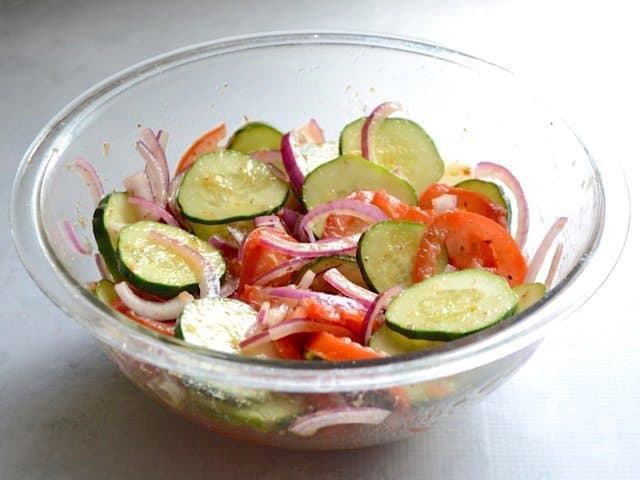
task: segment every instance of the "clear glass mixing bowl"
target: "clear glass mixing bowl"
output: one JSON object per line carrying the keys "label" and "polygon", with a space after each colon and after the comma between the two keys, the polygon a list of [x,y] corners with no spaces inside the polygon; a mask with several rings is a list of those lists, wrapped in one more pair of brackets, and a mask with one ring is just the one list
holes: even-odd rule
{"label": "clear glass mixing bowl", "polygon": [[[274,33],[222,40],[189,47],[140,63],[102,82],[64,108],[37,136],[19,167],[12,196],[11,221],[17,251],[34,280],[55,304],[91,331],[119,367],[136,385],[179,413],[215,431],[245,440],[292,448],[319,449],[353,448],[396,440],[425,429],[443,415],[493,390],[528,359],[551,326],[575,311],[601,285],[617,261],[627,235],[629,204],[624,177],[609,161],[596,162],[570,128],[533,97],[514,75],[492,64],[437,45],[406,39],[358,33]],[[76,222],[82,235],[91,239],[92,200],[79,178],[67,165],[81,155],[93,162],[108,188],[118,189],[120,180],[140,167],[133,150],[139,124],[171,132],[167,156],[173,164],[197,135],[224,120],[231,130],[243,123],[245,117],[266,120],[284,130],[301,125],[311,117],[318,119],[329,138],[336,139],[343,125],[385,100],[398,100],[405,108],[404,115],[421,123],[434,139],[446,162],[460,161],[471,166],[480,161],[493,161],[508,166],[522,182],[531,207],[531,228],[525,251],[530,255],[558,214],[570,218],[561,238],[565,246],[555,285],[539,305],[490,329],[431,351],[367,362],[345,363],[265,361],[202,350],[147,330],[110,312],[83,287],[98,275],[92,258],[76,254],[59,227],[65,218]],[[287,418],[274,410],[329,408],[343,404],[391,408],[392,413],[379,425],[353,424],[325,428],[306,438],[287,431]],[[390,399],[399,386],[409,393],[410,404],[398,407]]]}

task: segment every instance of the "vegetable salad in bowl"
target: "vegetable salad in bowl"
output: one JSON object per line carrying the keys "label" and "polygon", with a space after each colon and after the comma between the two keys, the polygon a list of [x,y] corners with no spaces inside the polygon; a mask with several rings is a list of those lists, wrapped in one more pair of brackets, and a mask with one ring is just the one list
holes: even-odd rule
{"label": "vegetable salad in bowl", "polygon": [[[86,180],[97,202],[92,225],[98,250],[96,261],[103,278],[89,286],[103,302],[145,326],[205,348],[232,353],[298,360],[348,361],[369,359],[427,348],[485,329],[542,298],[546,289],[544,283],[535,283],[538,268],[567,218],[559,217],[529,264],[521,249],[528,232],[528,206],[519,182],[505,167],[485,162],[467,170],[467,178],[453,185],[440,182],[446,169],[433,140],[419,125],[409,119],[389,116],[401,108],[395,102],[384,102],[363,118],[344,126],[338,143],[327,140],[316,119],[284,134],[265,122],[250,122],[238,129],[222,147],[226,129],[224,123],[199,137],[184,153],[171,177],[165,151],[168,133],[142,128],[136,147],[145,169],[123,178],[123,190],[104,194],[100,179],[90,162],[80,158],[74,165]],[[545,284],[550,286],[562,246],[559,242]],[[87,254],[71,228],[69,240]],[[518,217],[512,221],[512,204]]]}
{"label": "vegetable salad in bowl", "polygon": [[[531,356],[551,325],[574,312],[606,278],[624,241],[623,223],[611,220],[625,215],[624,181],[606,164],[598,167],[573,132],[519,88],[512,75],[484,61],[435,45],[403,39],[343,33],[297,33],[222,40],[186,48],[134,66],[90,90],[62,110],[35,140],[20,166],[12,194],[11,219],[17,252],[37,284],[63,311],[89,329],[123,373],[141,389],[186,418],[224,435],[275,446],[310,449],[354,448],[397,440],[426,429],[440,418],[495,389]],[[247,113],[259,120],[228,128],[219,121],[233,122]],[[268,72],[257,83],[255,72]]]}

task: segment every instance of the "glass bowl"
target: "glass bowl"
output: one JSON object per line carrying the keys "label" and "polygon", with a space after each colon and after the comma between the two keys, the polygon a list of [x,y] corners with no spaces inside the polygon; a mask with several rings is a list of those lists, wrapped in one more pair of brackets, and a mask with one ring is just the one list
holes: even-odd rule
{"label": "glass bowl", "polygon": [[[389,442],[428,428],[433,422],[470,401],[484,397],[527,361],[552,325],[570,315],[594,293],[614,267],[625,242],[629,219],[629,203],[623,174],[608,162],[596,163],[578,137],[530,93],[513,74],[489,63],[438,45],[408,39],[349,33],[271,33],[269,34],[223,40],[192,46],[145,61],[103,81],[65,107],[38,135],[19,166],[12,195],[11,222],[16,247],[25,266],[44,293],[67,314],[89,329],[128,378],[168,407],[211,430],[240,439],[283,447],[307,449],[345,449]],[[159,335],[116,315],[96,300],[84,286],[99,276],[92,257],[77,255],[64,236],[61,223],[70,218],[82,236],[91,239],[92,199],[77,175],[67,167],[80,155],[92,160],[108,189],[119,189],[122,177],[141,168],[133,150],[139,125],[169,130],[168,158],[172,164],[198,135],[224,120],[231,131],[248,119],[265,120],[284,130],[301,125],[311,117],[317,118],[329,138],[336,139],[343,126],[384,100],[397,100],[406,108],[402,115],[418,121],[431,134],[446,162],[458,161],[471,166],[483,160],[507,165],[521,181],[531,206],[531,228],[525,251],[530,256],[558,215],[570,218],[561,238],[565,246],[555,284],[540,304],[487,330],[432,350],[366,362],[338,363],[269,361],[223,354],[187,346],[179,340]],[[392,412],[380,423],[354,423],[324,427],[311,436],[292,433],[287,426],[301,412],[346,407],[354,409],[383,408]]]}

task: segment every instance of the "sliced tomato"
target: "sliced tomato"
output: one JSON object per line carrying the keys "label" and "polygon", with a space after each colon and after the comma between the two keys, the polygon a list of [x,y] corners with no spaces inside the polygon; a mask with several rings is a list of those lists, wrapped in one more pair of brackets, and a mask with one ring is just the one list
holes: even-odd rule
{"label": "sliced tomato", "polygon": [[193,143],[182,156],[177,166],[176,165],[175,175],[177,175],[191,167],[200,156],[204,154],[213,152],[219,149],[218,143],[226,136],[226,127],[224,123],[222,123],[209,131],[206,132],[193,142]]}
{"label": "sliced tomato", "polygon": [[138,315],[127,307],[120,298],[115,298],[112,303],[112,307],[116,310],[130,318],[136,322],[146,327],[163,334],[170,336],[174,336],[175,322],[161,322],[148,319]]}
{"label": "sliced tomato", "polygon": [[[262,275],[271,269],[281,264],[292,257],[275,251],[261,243],[260,236],[268,231],[271,235],[276,236],[288,241],[296,241],[286,233],[278,229],[267,227],[262,227],[255,229],[249,233],[242,248],[242,259],[240,267],[240,282],[239,289],[241,293],[245,286],[252,284]],[[281,279],[282,284],[289,283],[290,276]]]}
{"label": "sliced tomato", "polygon": [[309,339],[309,335],[305,333],[299,333],[297,334],[293,334],[274,341],[273,343],[278,354],[282,359],[291,360],[305,360],[305,346]]}
{"label": "sliced tomato", "polygon": [[472,212],[460,210],[452,210],[438,214],[422,238],[414,270],[414,280],[419,281],[434,274],[437,259],[443,246],[446,247],[449,258],[449,263],[458,269],[477,268],[488,269],[505,278],[512,287],[522,283],[527,273],[527,263],[519,247],[506,229],[494,221],[482,215]]}
{"label": "sliced tomato", "polygon": [[324,360],[333,361],[345,361],[381,358],[381,354],[348,338],[338,337],[327,332],[321,332],[313,335],[307,345],[307,350],[317,356]]}
{"label": "sliced tomato", "polygon": [[[364,231],[370,224],[356,217],[345,215],[332,214],[326,218],[323,234],[323,238],[341,238],[350,236]],[[358,191],[347,196],[346,198],[356,200],[365,203],[371,203],[375,192],[368,191]]]}
{"label": "sliced tomato", "polygon": [[419,203],[420,207],[424,209],[433,209],[433,199],[445,194],[454,195],[457,199],[457,208],[459,209],[477,213],[493,220],[506,228],[507,226],[507,210],[501,206],[494,203],[487,197],[481,193],[468,190],[443,184],[433,184],[421,195]]}
{"label": "sliced tomato", "polygon": [[364,319],[366,313],[366,309],[349,308],[345,306],[323,303],[312,297],[301,299],[297,315],[313,320],[323,321],[328,323],[332,323],[344,326],[356,336],[362,331]]}
{"label": "sliced tomato", "polygon": [[433,211],[426,210],[406,204],[400,200],[384,191],[379,191],[375,193],[371,203],[381,209],[391,220],[400,221],[409,221],[429,225],[432,221],[434,217]]}

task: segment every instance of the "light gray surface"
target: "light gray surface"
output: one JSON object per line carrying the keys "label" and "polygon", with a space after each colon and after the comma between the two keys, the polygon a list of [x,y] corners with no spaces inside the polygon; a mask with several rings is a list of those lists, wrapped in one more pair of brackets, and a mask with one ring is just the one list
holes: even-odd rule
{"label": "light gray surface", "polygon": [[[637,228],[633,224],[626,254],[608,282],[574,318],[560,325],[525,367],[488,399],[439,423],[431,431],[399,444],[359,451],[327,454],[285,452],[241,444],[203,431],[159,407],[130,385],[94,344],[88,333],[58,311],[36,288],[19,264],[7,233],[0,236],[0,284],[4,293],[0,347],[0,479],[205,478],[340,478],[372,480],[386,478],[472,478],[507,479],[640,478],[640,411],[637,405],[640,394],[640,318],[632,306]],[[583,2],[468,0],[398,2],[397,8],[388,1],[259,2],[73,1],[25,2],[0,0],[0,203],[7,206],[13,176],[22,153],[45,122],[68,101],[99,80],[132,63],[176,47],[233,34],[292,28],[349,28],[424,37],[500,63],[523,74],[567,118],[600,161],[620,161],[626,167],[632,192],[638,185],[637,112],[640,106],[636,48],[640,41],[629,2]],[[0,210],[0,220],[7,226],[7,207]]]}

